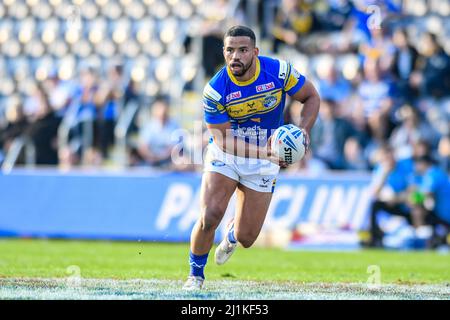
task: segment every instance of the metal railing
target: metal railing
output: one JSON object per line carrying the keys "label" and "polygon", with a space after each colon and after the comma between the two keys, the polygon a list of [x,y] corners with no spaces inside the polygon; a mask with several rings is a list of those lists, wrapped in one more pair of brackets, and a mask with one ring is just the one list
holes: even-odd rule
{"label": "metal railing", "polygon": [[115,136],[116,152],[116,160],[118,165],[124,167],[128,165],[127,148],[127,134],[129,129],[133,122],[133,120],[140,107],[139,101],[135,100],[130,100],[123,108],[120,114],[115,127],[114,132]]}
{"label": "metal railing", "polygon": [[11,144],[9,148],[4,161],[1,167],[2,172],[6,174],[10,173],[16,164],[23,149],[25,153],[25,167],[34,167],[36,160],[36,152],[34,144],[28,137],[21,136],[14,139]]}

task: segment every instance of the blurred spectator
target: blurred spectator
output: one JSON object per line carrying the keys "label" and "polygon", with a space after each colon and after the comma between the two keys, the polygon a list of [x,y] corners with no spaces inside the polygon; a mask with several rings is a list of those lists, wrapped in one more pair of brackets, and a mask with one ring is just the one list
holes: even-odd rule
{"label": "blurred spectator", "polygon": [[319,79],[318,84],[318,88],[321,99],[326,99],[335,101],[343,105],[350,96],[352,92],[352,88],[351,83],[340,75],[336,69],[335,65],[336,61],[334,57],[328,57],[328,59],[321,60],[317,68],[317,72]]}
{"label": "blurred spectator", "polygon": [[[450,183],[449,176],[437,165],[430,155],[425,155],[414,159],[416,172],[421,175],[421,180],[418,186],[411,194],[409,198],[409,202],[412,209],[412,215],[414,224],[416,228],[425,225],[429,225],[433,226],[433,235],[431,247],[434,247],[445,243],[450,226]],[[445,227],[445,233],[439,235],[437,225]]]}
{"label": "blurred spectator", "polygon": [[7,153],[11,144],[15,138],[22,136],[26,129],[28,125],[28,121],[23,111],[23,106],[20,97],[11,97],[8,102],[9,102],[6,108],[6,117],[7,123],[6,127],[0,129],[0,151],[3,155],[3,157],[0,153],[0,163],[2,162],[1,160]]}
{"label": "blurred spectator", "polygon": [[413,100],[413,91],[410,85],[409,80],[416,67],[418,58],[418,51],[408,42],[408,38],[405,29],[399,29],[394,31],[393,36],[393,41],[395,48],[394,59],[392,65],[392,72],[396,79],[397,90],[403,99],[410,102]]}
{"label": "blurred spectator", "polygon": [[[314,162],[325,165],[319,156],[332,168],[363,170],[371,167],[374,150],[388,141],[394,148],[396,156],[410,161],[416,147],[423,140],[430,144],[429,153],[435,155],[439,150],[439,160],[443,168],[448,168],[448,114],[450,87],[450,66],[445,25],[446,19],[430,11],[430,4],[425,1],[422,13],[414,11],[421,6],[390,0],[325,1],[271,0],[266,1],[229,0],[183,2],[173,6],[172,2],[161,3],[149,19],[149,28],[137,37],[143,43],[154,37],[159,28],[158,17],[178,20],[180,27],[170,43],[165,42],[172,37],[161,37],[161,43],[145,47],[134,56],[133,45],[128,45],[128,40],[117,47],[117,57],[124,57],[124,67],[114,66],[103,73],[85,65],[105,66],[112,59],[103,54],[107,45],[87,48],[85,44],[91,41],[91,34],[81,33],[76,46],[70,45],[66,54],[51,54],[51,60],[44,56],[38,59],[30,58],[25,45],[20,47],[15,56],[7,52],[5,58],[0,58],[2,82],[0,88],[0,115],[3,119],[3,102],[13,94],[25,95],[22,111],[25,117],[17,123],[9,123],[1,129],[3,137],[25,126],[26,118],[33,123],[38,117],[42,96],[28,93],[32,77],[45,78],[44,85],[50,105],[71,129],[68,147],[59,149],[61,162],[75,164],[85,163],[103,164],[115,144],[113,131],[119,110],[118,105],[151,97],[159,90],[178,96],[162,79],[146,79],[151,74],[160,57],[170,56],[178,59],[198,51],[204,72],[198,72],[188,86],[182,86],[183,90],[197,89],[223,65],[223,33],[230,25],[243,24],[255,28],[260,40],[261,54],[270,54],[271,34],[275,37],[274,49],[278,50],[283,44],[302,52],[299,58],[286,51],[280,58],[297,61],[301,67],[317,85],[323,100],[332,100],[335,104],[331,118],[326,118],[326,105],[315,130],[318,147],[304,167],[311,169]],[[149,65],[143,81],[138,74],[124,86],[123,79],[128,79],[137,59]],[[287,122],[299,123],[301,104],[294,103],[286,110]],[[354,133],[341,144],[341,134],[333,131],[345,122],[354,129]],[[128,21],[132,30],[139,29],[140,20],[125,12],[123,19]],[[127,130],[127,139],[138,133],[139,127],[134,120]],[[196,105],[195,95],[183,94],[184,106]],[[194,48],[199,42],[190,40],[190,46],[183,47],[183,42],[188,42],[190,35],[200,36],[204,45]],[[187,73],[197,73],[196,66],[191,70],[181,67],[181,71],[172,76],[184,78]],[[120,43],[111,32],[105,32],[105,42]],[[183,107],[181,112],[190,117],[197,113],[193,107]],[[21,23],[8,15],[4,19],[16,29]],[[23,81],[6,81],[22,73],[31,76]],[[65,40],[71,43],[69,35],[58,34],[55,43]],[[133,155],[134,162],[139,161],[140,153],[135,149]],[[81,70],[79,76],[72,80],[73,70]],[[326,53],[327,57],[317,56],[319,52]],[[336,164],[341,156],[343,164]],[[259,12],[250,11],[258,6]],[[4,150],[9,145],[3,141]],[[337,134],[331,140],[331,133]],[[12,87],[14,92],[7,94]]]}
{"label": "blurred spectator", "polygon": [[363,148],[359,140],[355,137],[349,137],[346,141],[344,147],[344,152],[345,170],[360,170],[364,171],[369,169],[369,165],[366,159],[363,154]]}
{"label": "blurred spectator", "polygon": [[100,148],[101,154],[103,158],[107,158],[109,154],[109,149],[114,145],[114,130],[117,118],[119,114],[124,93],[123,65],[115,64],[108,69],[108,78],[100,82],[98,90],[95,95],[94,99],[97,109],[95,141],[96,147]]}
{"label": "blurred spectator", "polygon": [[237,5],[233,7],[230,0],[214,0],[203,3],[200,9],[200,13],[204,19],[200,29],[202,40],[202,65],[205,72],[205,76],[208,78],[212,77],[224,63],[223,52],[223,41],[224,31],[233,25],[238,25],[246,24],[246,20],[241,5],[240,7],[238,2]]}
{"label": "blurred spectator", "polygon": [[36,88],[35,96],[39,102],[34,121],[30,124],[25,133],[28,138],[32,141],[35,147],[36,164],[41,165],[58,165],[57,134],[58,128],[61,120],[57,116],[55,111],[51,108],[48,96],[41,83]]}
{"label": "blurred spectator", "polygon": [[[99,153],[92,149],[94,136],[94,123],[97,112],[95,103],[95,99],[98,89],[99,76],[97,71],[91,66],[81,68],[79,79],[79,84],[74,93],[72,99],[72,103],[75,108],[76,114],[76,123],[71,132],[71,140],[74,139],[78,141],[79,147],[76,151],[80,156],[90,149],[89,153]],[[98,158],[99,154],[95,157]]]}
{"label": "blurred spectator", "polygon": [[354,33],[356,37],[366,42],[370,40],[371,35],[370,30],[368,26],[368,20],[370,15],[367,11],[366,13],[367,5],[364,1],[357,0],[351,2],[351,7],[348,19],[346,23],[345,29],[350,30]]}
{"label": "blurred spectator", "polygon": [[330,100],[321,100],[321,104],[319,118],[312,130],[311,135],[311,144],[315,157],[325,162],[330,169],[345,169],[344,145],[348,138],[354,135],[355,131],[350,122],[343,118],[338,117],[336,114],[336,104]]}
{"label": "blurred spectator", "polygon": [[79,86],[76,90],[74,99],[79,103],[78,108],[78,118],[81,122],[86,120],[93,121],[95,118],[96,112],[95,99],[99,86],[99,75],[97,70],[93,66],[89,66],[84,68],[80,72],[80,82]]}
{"label": "blurred spectator", "polygon": [[[369,43],[373,40],[374,35],[373,31],[378,32],[383,27],[382,24],[383,20],[387,20],[391,16],[400,13],[401,9],[393,0],[354,0],[350,2],[351,8],[346,28],[352,30],[356,37],[360,38],[362,42]],[[373,10],[368,10],[371,5],[376,7],[371,9]],[[377,9],[376,12],[372,9]],[[349,24],[352,27],[348,27]]]}
{"label": "blurred spectator", "polygon": [[376,61],[379,69],[380,74],[384,74],[391,69],[394,59],[395,48],[390,37],[388,36],[388,32],[386,28],[380,28],[374,28],[370,29],[370,41],[366,42],[362,42],[359,48],[359,51],[362,56],[364,64],[366,60],[371,60]]}
{"label": "blurred spectator", "polygon": [[173,149],[179,142],[173,135],[176,134],[176,130],[180,129],[179,125],[169,117],[169,104],[166,98],[161,97],[157,97],[153,103],[151,109],[151,118],[140,130],[138,152],[143,161],[152,166],[158,167],[171,165],[171,156]]}
{"label": "blurred spectator", "polygon": [[322,10],[316,10],[315,14],[320,31],[341,31],[344,25],[348,19],[352,9],[352,5],[349,1],[334,0],[330,1],[323,1],[319,2]]}
{"label": "blurred spectator", "polygon": [[449,94],[450,90],[450,58],[438,43],[435,35],[431,33],[425,33],[421,38],[419,42],[419,51],[420,55],[418,65],[418,69],[411,75],[410,80],[411,86],[417,89],[419,93],[425,96],[430,96],[440,98]]}
{"label": "blurred spectator", "polygon": [[401,216],[405,218],[412,225],[412,220],[409,207],[406,204],[405,198],[406,192],[412,179],[413,167],[410,162],[397,162],[394,157],[394,151],[389,145],[383,145],[378,151],[378,159],[372,177],[371,187],[372,193],[372,202],[370,210],[370,230],[371,238],[368,245],[372,247],[382,247],[383,232],[378,223],[378,214],[383,211],[392,215]]}
{"label": "blurred spectator", "polygon": [[437,139],[437,133],[423,120],[421,121],[418,111],[409,105],[406,105],[399,109],[399,117],[401,120],[401,125],[395,128],[389,140],[392,146],[395,146],[396,158],[407,158],[412,156],[412,152],[413,144],[418,141],[426,141],[429,145],[433,145]]}
{"label": "blurred spectator", "polygon": [[448,173],[450,173],[450,136],[448,135],[441,137],[441,138],[438,145],[438,152],[440,167]]}
{"label": "blurred spectator", "polygon": [[52,70],[43,84],[45,89],[48,94],[50,104],[53,110],[56,110],[59,117],[64,116],[66,110],[70,102],[72,88],[72,84],[67,81],[61,81],[56,70]]}
{"label": "blurred spectator", "polygon": [[275,17],[274,28],[273,26],[274,44],[272,50],[277,53],[281,44],[283,44],[292,47],[300,48],[300,36],[308,33],[313,28],[314,18],[312,10],[312,6],[308,1],[302,0],[282,0],[281,5]]}
{"label": "blurred spectator", "polygon": [[378,60],[365,60],[364,67],[364,79],[358,88],[358,92],[360,99],[360,107],[364,112],[365,122],[367,126],[369,135],[377,141],[385,141],[389,135],[393,127],[393,125],[390,117],[393,104],[391,93],[392,93],[392,86],[389,80],[383,77],[380,72]]}

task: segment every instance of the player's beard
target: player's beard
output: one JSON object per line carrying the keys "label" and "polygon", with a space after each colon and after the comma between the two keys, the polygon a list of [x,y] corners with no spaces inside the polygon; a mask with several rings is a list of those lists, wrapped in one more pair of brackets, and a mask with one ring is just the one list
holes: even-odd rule
{"label": "player's beard", "polygon": [[[233,75],[239,77],[240,77],[244,76],[248,70],[249,70],[253,63],[254,58],[252,58],[252,59],[246,66],[244,65],[240,62],[234,62],[230,64],[230,70],[231,70]],[[231,68],[231,65],[237,63],[241,65],[241,71],[239,72],[233,72]]]}

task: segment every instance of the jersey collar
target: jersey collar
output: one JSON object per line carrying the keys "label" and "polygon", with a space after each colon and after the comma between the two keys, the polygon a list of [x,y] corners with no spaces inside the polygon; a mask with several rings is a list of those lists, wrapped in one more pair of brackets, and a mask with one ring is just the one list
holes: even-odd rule
{"label": "jersey collar", "polygon": [[258,79],[260,72],[260,62],[259,57],[256,57],[256,69],[255,74],[253,77],[246,81],[241,81],[237,80],[228,67],[229,66],[226,67],[227,71],[229,77],[233,83],[239,86],[244,86],[249,85],[256,81]]}

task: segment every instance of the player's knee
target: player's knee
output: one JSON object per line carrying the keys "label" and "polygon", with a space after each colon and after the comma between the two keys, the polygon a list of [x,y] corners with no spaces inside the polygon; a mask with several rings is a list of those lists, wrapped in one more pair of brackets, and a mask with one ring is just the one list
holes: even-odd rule
{"label": "player's knee", "polygon": [[238,240],[244,248],[250,248],[252,246],[256,239],[248,238],[244,238],[246,239]]}
{"label": "player's knee", "polygon": [[257,236],[250,233],[237,233],[236,236],[237,241],[245,248],[248,248],[252,246],[256,240]]}
{"label": "player's knee", "polygon": [[220,224],[221,218],[223,214],[222,210],[218,207],[214,206],[210,207],[206,207],[205,211],[201,220],[201,226],[203,231],[208,231],[215,230],[218,226]]}

